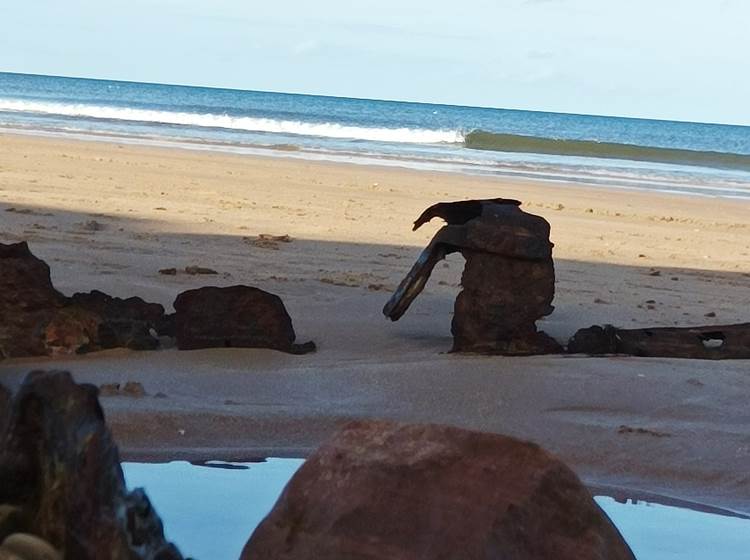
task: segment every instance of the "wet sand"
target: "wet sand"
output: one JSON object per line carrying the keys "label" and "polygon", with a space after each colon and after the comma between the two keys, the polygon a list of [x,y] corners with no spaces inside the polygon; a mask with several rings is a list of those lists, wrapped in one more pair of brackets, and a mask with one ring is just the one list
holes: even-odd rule
{"label": "wet sand", "polygon": [[[563,342],[580,327],[609,322],[622,327],[721,324],[750,320],[750,204],[744,202],[349,165],[0,135],[0,240],[4,242],[28,240],[33,252],[51,265],[54,284],[66,294],[97,289],[119,296],[135,295],[170,306],[178,292],[203,285],[251,284],[281,295],[293,319],[300,343],[313,338],[320,349],[313,355],[291,356],[272,351],[229,349],[180,352],[172,348],[143,353],[114,351],[60,360],[17,360],[0,362],[0,382],[14,387],[28,370],[41,367],[70,369],[78,380],[97,383],[140,381],[148,397],[103,397],[104,406],[126,459],[232,458],[305,455],[343,421],[356,417],[378,417],[451,424],[529,438],[558,454],[590,483],[626,487],[750,512],[750,418],[750,363],[628,358],[547,357],[513,358],[450,355],[450,318],[463,263],[457,254],[438,266],[428,286],[401,321],[391,324],[380,314],[383,304],[440,224],[429,224],[413,234],[410,224],[425,207],[437,201],[503,196],[523,200],[525,209],[550,220],[558,280],[554,313],[538,325]],[[161,275],[159,269],[194,265],[216,269],[215,276]],[[259,234],[290,235],[289,243],[258,243]]]}

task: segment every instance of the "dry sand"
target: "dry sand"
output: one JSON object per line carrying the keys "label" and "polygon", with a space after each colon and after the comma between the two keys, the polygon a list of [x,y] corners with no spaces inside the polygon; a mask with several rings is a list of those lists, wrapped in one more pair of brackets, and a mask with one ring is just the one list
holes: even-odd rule
{"label": "dry sand", "polygon": [[[468,198],[513,197],[551,222],[557,273],[556,311],[539,326],[563,342],[578,328],[607,322],[622,326],[722,324],[750,320],[750,205],[745,202],[404,170],[7,135],[0,135],[0,242],[29,241],[32,251],[51,265],[54,284],[66,294],[97,289],[119,296],[137,295],[170,306],[179,291],[204,285],[250,284],[277,293],[285,300],[301,342],[312,339],[319,345],[316,355],[292,356],[272,351],[229,349],[183,352],[168,348],[154,352],[115,351],[60,360],[14,360],[0,363],[0,381],[13,388],[31,368],[71,369],[78,380],[99,384],[139,380],[149,396],[102,398],[125,458],[237,458],[306,454],[345,419],[369,416],[451,424],[529,438],[563,457],[588,483],[628,487],[750,512],[750,363],[628,358],[547,357],[513,358],[450,355],[450,318],[462,267],[459,255],[438,266],[426,289],[399,323],[389,323],[380,309],[440,223],[411,232],[411,222],[430,203]],[[158,269],[193,265],[214,268],[217,276],[159,275]],[[256,244],[258,234],[291,235],[290,243]]]}

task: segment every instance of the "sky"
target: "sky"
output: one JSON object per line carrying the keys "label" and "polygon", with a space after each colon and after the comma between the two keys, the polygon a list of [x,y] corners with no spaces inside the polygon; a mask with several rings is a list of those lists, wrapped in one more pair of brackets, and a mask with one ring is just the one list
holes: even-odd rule
{"label": "sky", "polygon": [[2,0],[3,31],[0,35],[0,71],[112,79],[494,107],[750,125],[750,0],[315,0],[64,0]]}

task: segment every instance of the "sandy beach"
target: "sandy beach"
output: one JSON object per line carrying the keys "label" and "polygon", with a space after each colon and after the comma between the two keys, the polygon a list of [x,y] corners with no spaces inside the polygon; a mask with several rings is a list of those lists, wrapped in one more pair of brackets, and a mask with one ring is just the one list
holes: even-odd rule
{"label": "sandy beach", "polygon": [[[51,266],[54,285],[65,294],[98,289],[116,296],[138,296],[170,306],[178,293],[198,286],[248,284],[281,295],[293,320],[299,342],[314,340],[319,347],[315,355],[293,356],[268,350],[225,349],[181,352],[169,347],[153,352],[114,351],[54,360],[27,359],[0,361],[0,382],[14,388],[30,369],[68,369],[81,381],[96,383],[139,381],[147,391],[146,398],[108,397],[101,399],[125,459],[163,460],[179,458],[230,459],[269,456],[304,456],[342,422],[359,416],[448,424],[529,438],[562,457],[588,483],[656,493],[750,513],[750,408],[750,362],[556,356],[517,358],[449,355],[451,313],[463,264],[456,254],[438,267],[426,289],[401,321],[391,324],[380,312],[386,300],[440,224],[436,221],[413,233],[410,225],[423,209],[438,201],[497,197],[518,198],[526,211],[544,216],[551,224],[557,278],[555,311],[538,326],[563,343],[580,327],[608,323],[623,327],[723,324],[750,321],[750,202],[655,193],[352,165],[2,134],[0,140],[0,243],[28,241],[32,251]],[[211,267],[217,276],[160,275],[160,268]],[[260,234],[289,235],[291,242],[258,243]]]}

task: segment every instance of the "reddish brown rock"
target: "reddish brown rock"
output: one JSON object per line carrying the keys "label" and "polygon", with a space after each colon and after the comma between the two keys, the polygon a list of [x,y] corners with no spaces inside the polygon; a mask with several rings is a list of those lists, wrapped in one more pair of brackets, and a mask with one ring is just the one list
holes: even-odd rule
{"label": "reddish brown rock", "polygon": [[296,338],[291,319],[279,297],[259,289],[246,286],[222,287],[205,287],[181,293],[174,302],[175,314],[175,328],[178,348],[185,350],[202,348],[225,347],[268,348],[294,353],[305,353],[315,349],[314,343],[294,344]]}
{"label": "reddish brown rock", "polygon": [[202,288],[180,294],[175,303],[176,314],[166,315],[162,305],[147,302],[137,297],[122,299],[97,291],[78,293],[68,298],[55,290],[50,279],[49,267],[31,253],[26,242],[9,245],[0,244],[0,337],[0,358],[81,353],[120,347],[138,350],[151,350],[159,346],[158,336],[176,337],[180,349],[219,347],[254,347],[271,348],[298,354],[314,351],[315,346],[312,342],[296,344],[291,320],[279,297],[256,288],[237,286],[229,288]]}
{"label": "reddish brown rock", "polygon": [[75,293],[68,301],[68,305],[86,310],[96,315],[100,320],[97,336],[98,346],[103,349],[108,348],[124,347],[136,350],[151,350],[157,348],[159,344],[158,339],[151,333],[160,331],[165,320],[165,311],[163,305],[147,302],[137,296],[124,299],[110,296],[97,290],[87,293]]}
{"label": "reddish brown rock", "polygon": [[33,255],[26,242],[14,244],[0,244],[0,318],[0,358],[5,357],[44,355],[48,353],[44,337],[44,328],[65,302],[64,296],[53,288],[48,265]]}
{"label": "reddish brown rock", "polygon": [[164,307],[159,304],[147,302],[138,297],[132,297],[125,299],[110,296],[102,292],[95,290],[88,293],[77,293],[67,300],[69,304],[90,310],[109,321],[138,321],[147,323],[154,328],[163,318],[165,313]]}
{"label": "reddish brown rock", "polygon": [[562,352],[561,346],[547,335],[537,330],[535,321],[552,312],[555,278],[549,225],[543,218],[523,212],[518,201],[506,199],[491,199],[436,204],[427,209],[415,222],[414,229],[438,216],[449,224],[439,230],[384,308],[384,314],[394,322],[401,317],[424,287],[436,263],[450,253],[459,252],[466,258],[466,264],[462,277],[462,290],[456,301],[452,323],[453,351],[460,351],[520,355]]}
{"label": "reddish brown rock", "polygon": [[535,445],[503,436],[432,425],[408,425],[380,422],[356,422],[349,425],[313,454],[292,478],[268,517],[261,523],[243,550],[241,560],[415,560],[419,559],[506,560],[635,560],[619,533],[570,469]]}
{"label": "reddish brown rock", "polygon": [[42,329],[42,342],[45,350],[44,354],[53,356],[93,351],[101,348],[100,335],[102,321],[99,316],[89,311],[73,306],[67,306],[58,309],[46,323],[39,323]]}
{"label": "reddish brown rock", "polygon": [[80,560],[178,560],[182,558],[178,550],[165,540],[160,519],[141,490],[127,492],[116,446],[105,423],[94,385],[76,385],[67,372],[33,372],[27,377],[13,401],[11,417],[0,439],[0,504],[20,509],[31,523],[23,532],[33,533],[64,553],[65,558]]}
{"label": "reddish brown rock", "polygon": [[151,334],[152,329],[158,330],[165,316],[162,305],[147,303],[139,298],[119,299],[97,291],[66,298],[52,286],[49,266],[30,252],[26,242],[8,245],[0,244],[0,318],[0,358],[80,353],[109,348],[126,347],[133,349],[152,349],[158,346],[158,339]]}

